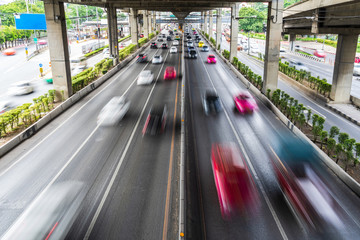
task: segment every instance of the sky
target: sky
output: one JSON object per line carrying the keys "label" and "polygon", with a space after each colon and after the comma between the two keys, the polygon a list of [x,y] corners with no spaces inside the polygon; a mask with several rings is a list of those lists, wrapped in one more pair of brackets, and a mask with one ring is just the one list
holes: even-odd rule
{"label": "sky", "polygon": [[9,3],[15,1],[13,0],[0,0],[0,5],[8,4]]}

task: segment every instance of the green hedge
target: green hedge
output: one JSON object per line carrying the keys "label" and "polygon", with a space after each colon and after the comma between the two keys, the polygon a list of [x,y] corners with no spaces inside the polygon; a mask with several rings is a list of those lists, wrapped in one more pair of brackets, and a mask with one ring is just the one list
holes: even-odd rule
{"label": "green hedge", "polygon": [[143,46],[143,45],[149,41],[149,39],[145,37],[142,38],[138,40],[139,47]]}
{"label": "green hedge", "polygon": [[155,34],[154,33],[150,33],[149,35],[149,39],[151,39],[155,37]]}
{"label": "green hedge", "polygon": [[227,50],[223,50],[222,54],[225,58],[229,60],[230,56],[230,52]]}
{"label": "green hedge", "polygon": [[[105,45],[105,46],[95,50],[91,52],[84,55],[84,57],[88,58],[89,57],[98,53],[104,49],[109,47],[109,45]],[[131,37],[131,35],[129,35],[125,37],[118,40],[119,43]]]}
{"label": "green hedge", "polygon": [[211,36],[210,41],[214,46],[216,46],[216,42]]}

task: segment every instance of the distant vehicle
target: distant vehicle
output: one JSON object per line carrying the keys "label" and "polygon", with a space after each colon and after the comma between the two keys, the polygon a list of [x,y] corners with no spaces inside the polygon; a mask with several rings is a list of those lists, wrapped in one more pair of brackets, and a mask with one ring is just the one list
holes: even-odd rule
{"label": "distant vehicle", "polygon": [[139,75],[137,82],[137,85],[142,85],[151,84],[154,80],[154,74],[149,70],[143,70]]}
{"label": "distant vehicle", "polygon": [[155,64],[159,64],[163,62],[163,59],[161,55],[155,55],[152,60],[152,63]]}
{"label": "distant vehicle", "polygon": [[28,81],[22,81],[12,84],[10,88],[9,89],[9,94],[12,95],[23,95],[31,93],[34,91],[34,88],[32,84]]}
{"label": "distant vehicle", "polygon": [[80,57],[78,58],[74,58],[70,60],[71,65],[69,66],[71,66],[71,70],[72,74],[81,72],[87,68],[87,62],[84,58]]}
{"label": "distant vehicle", "polygon": [[280,53],[285,53],[286,51],[286,49],[281,47],[280,49]]}
{"label": "distant vehicle", "polygon": [[235,105],[234,109],[239,112],[243,114],[247,113],[251,113],[255,111],[258,107],[254,98],[247,92],[243,92],[241,93],[240,93],[235,96],[234,97],[234,101]]}
{"label": "distant vehicle", "polygon": [[303,63],[296,61],[289,61],[289,67],[295,67],[295,69],[299,70],[299,71],[301,70],[309,72],[307,71],[309,71],[308,67],[306,67]]}
{"label": "distant vehicle", "polygon": [[166,40],[167,38],[167,41],[172,41],[172,37],[171,36],[167,36]]}
{"label": "distant vehicle", "polygon": [[164,42],[161,46],[162,49],[167,49],[167,44],[165,43]]}
{"label": "distant vehicle", "polygon": [[213,91],[207,91],[203,97],[203,106],[205,114],[207,115],[212,114],[210,113],[216,114],[222,111],[222,107],[221,104],[220,99],[217,93]]}
{"label": "distant vehicle", "polygon": [[38,43],[40,45],[47,45],[47,41],[45,40],[39,40]]}
{"label": "distant vehicle", "polygon": [[187,52],[190,52],[191,50],[195,50],[195,47],[188,47]]}
{"label": "distant vehicle", "polygon": [[197,54],[196,50],[191,50],[187,53],[186,57],[192,59],[196,59],[197,58]]}
{"label": "distant vehicle", "polygon": [[170,48],[170,53],[177,53],[177,48],[173,46]]}
{"label": "distant vehicle", "polygon": [[147,55],[145,54],[139,54],[137,57],[136,62],[139,63],[147,62]]}
{"label": "distant vehicle", "polygon": [[198,43],[202,40],[200,38],[196,38],[195,41],[195,43]]}
{"label": "distant vehicle", "polygon": [[194,46],[193,42],[189,41],[187,43],[188,48],[189,47],[193,47]]}
{"label": "distant vehicle", "polygon": [[245,160],[243,158],[237,146],[233,143],[221,144],[216,143],[212,145],[211,154],[211,162],[215,184],[217,191],[220,208],[223,219],[228,220],[237,216],[242,216],[254,212],[260,203],[258,194],[255,183],[249,170]]}
{"label": "distant vehicle", "polygon": [[7,111],[11,109],[13,107],[11,103],[12,102],[7,101],[4,101],[0,102],[0,114],[2,114]]}
{"label": "distant vehicle", "polygon": [[142,131],[143,135],[147,134],[152,135],[154,135],[162,133],[165,131],[167,118],[167,108],[165,104],[163,107],[152,107],[148,115]]}
{"label": "distant vehicle", "polygon": [[210,51],[209,50],[209,47],[206,45],[204,45],[201,50],[201,51],[206,52]]}
{"label": "distant vehicle", "polygon": [[250,52],[255,53],[259,53],[260,51],[257,45],[251,45],[250,48]]}
{"label": "distant vehicle", "polygon": [[144,34],[139,34],[139,37],[142,38],[144,37]]}
{"label": "distant vehicle", "polygon": [[157,49],[158,48],[156,42],[152,42],[150,45],[150,48],[153,49]]}
{"label": "distant vehicle", "polygon": [[176,71],[174,67],[172,66],[170,66],[166,68],[165,71],[164,76],[164,80],[173,79],[177,78],[176,77]]}
{"label": "distant vehicle", "polygon": [[3,51],[3,55],[10,56],[17,54],[16,53],[15,49],[9,48],[11,49],[7,49]]}
{"label": "distant vehicle", "polygon": [[172,35],[173,35],[173,31],[171,30],[169,30],[169,34]]}
{"label": "distant vehicle", "polygon": [[174,40],[176,41],[173,41],[173,46],[178,46],[179,45],[179,41],[178,40]]}
{"label": "distant vehicle", "polygon": [[304,52],[304,49],[299,45],[295,45],[294,50],[296,51],[300,51]]}
{"label": "distant vehicle", "polygon": [[216,63],[216,59],[215,55],[210,54],[209,56],[208,54],[207,61],[209,63],[214,63],[215,64]]}
{"label": "distant vehicle", "polygon": [[200,48],[204,46],[204,42],[203,41],[199,41],[198,46]]}
{"label": "distant vehicle", "polygon": [[103,51],[103,54],[104,58],[110,58],[110,52],[109,48],[105,48]]}
{"label": "distant vehicle", "polygon": [[326,54],[323,50],[315,50],[314,55],[315,56],[321,58],[325,58]]}
{"label": "distant vehicle", "polygon": [[190,35],[187,35],[186,39],[189,40],[191,40],[192,39]]}
{"label": "distant vehicle", "polygon": [[127,112],[130,106],[130,101],[127,100],[125,96],[116,96],[118,97],[113,97],[103,108],[99,114],[97,120],[97,124],[101,126],[114,126],[120,122],[123,118]]}
{"label": "distant vehicle", "polygon": [[358,76],[360,76],[360,63],[356,63],[358,64],[354,64],[354,66],[353,75]]}
{"label": "distant vehicle", "polygon": [[360,57],[355,57],[355,61],[353,62],[357,63],[360,63]]}
{"label": "distant vehicle", "polygon": [[163,42],[163,40],[162,36],[158,36],[157,39],[158,42]]}
{"label": "distant vehicle", "polygon": [[176,35],[175,38],[175,40],[180,40],[180,36],[178,35]]}
{"label": "distant vehicle", "polygon": [[162,37],[165,38],[166,38],[166,34],[162,34]]}

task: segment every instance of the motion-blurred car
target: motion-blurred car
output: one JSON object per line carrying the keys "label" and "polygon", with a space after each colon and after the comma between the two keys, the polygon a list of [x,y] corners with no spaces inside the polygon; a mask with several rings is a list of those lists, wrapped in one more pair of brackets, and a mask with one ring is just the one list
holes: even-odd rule
{"label": "motion-blurred car", "polygon": [[206,52],[210,51],[209,50],[209,47],[206,45],[204,45],[201,49],[201,51]]}
{"label": "motion-blurred car", "polygon": [[167,49],[167,47],[168,47],[166,43],[163,43],[161,46],[162,49]]}
{"label": "motion-blurred car", "polygon": [[101,126],[114,126],[120,122],[123,118],[127,112],[130,106],[130,101],[127,100],[125,96],[116,96],[118,97],[113,97],[103,108],[99,114],[97,120],[97,124]]}
{"label": "motion-blurred car", "polygon": [[109,48],[105,48],[103,51],[103,54],[104,58],[110,58],[110,52]]}
{"label": "motion-blurred car", "polygon": [[164,80],[175,79],[176,77],[176,71],[174,67],[172,66],[168,66],[165,70],[164,76]]}
{"label": "motion-blurred car", "polygon": [[40,45],[47,45],[47,41],[45,40],[39,40],[38,43]]}
{"label": "motion-blurred car", "polygon": [[356,63],[358,64],[354,64],[354,66],[353,75],[358,76],[360,76],[360,63]]}
{"label": "motion-blurred car", "polygon": [[299,70],[299,71],[301,70],[309,72],[307,71],[309,71],[308,67],[306,67],[303,63],[296,61],[289,61],[289,67],[295,67],[295,69]]}
{"label": "motion-blurred car", "polygon": [[209,54],[211,55],[208,55],[207,59],[207,63],[214,63],[215,64],[216,63],[216,59],[215,55]]}
{"label": "motion-blurred car", "polygon": [[187,52],[190,52],[191,50],[195,50],[195,47],[188,47],[187,50]]}
{"label": "motion-blurred car", "polygon": [[191,50],[187,53],[186,53],[185,57],[188,58],[193,59],[197,59],[197,54],[196,50]]}
{"label": "motion-blurred car", "polygon": [[207,91],[203,97],[203,105],[204,111],[206,115],[212,114],[216,114],[222,111],[222,107],[221,104],[220,99],[217,93],[213,91]]}
{"label": "motion-blurred car", "polygon": [[153,49],[157,49],[158,48],[156,42],[152,42],[150,45],[150,48]]}
{"label": "motion-blurred car", "polygon": [[173,43],[173,46],[178,46],[179,45],[179,41],[177,40],[176,39]]}
{"label": "motion-blurred car", "polygon": [[143,135],[147,134],[152,135],[154,135],[162,133],[165,131],[167,116],[167,108],[165,104],[163,107],[152,107],[148,115],[142,131]]}
{"label": "motion-blurred car", "polygon": [[199,41],[198,46],[200,48],[204,46],[204,42],[203,41]]}
{"label": "motion-blurred car", "polygon": [[259,53],[260,51],[257,45],[251,45],[250,48],[250,52],[255,53]]}
{"label": "motion-blurred car", "polygon": [[158,36],[157,39],[158,42],[163,42],[163,40],[162,36]]}
{"label": "motion-blurred car", "polygon": [[259,205],[259,199],[257,190],[253,179],[246,163],[242,157],[242,155],[234,143],[230,143],[226,144],[213,144],[211,152],[211,161],[215,183],[217,191],[220,208],[223,219],[228,220],[238,215],[245,215],[253,213]]}
{"label": "motion-blurred car", "polygon": [[325,58],[326,54],[323,50],[315,50],[314,55],[315,56],[321,58]]}
{"label": "motion-blurred car", "polygon": [[234,101],[235,105],[234,109],[243,114],[246,113],[251,113],[255,111],[258,107],[256,102],[254,98],[247,92],[242,92],[234,96]]}
{"label": "motion-blurred car", "polygon": [[155,64],[159,64],[163,62],[163,59],[161,55],[155,55],[152,60],[152,63]]}
{"label": "motion-blurred car", "polygon": [[139,54],[136,59],[136,62],[139,63],[147,62],[147,55],[145,54]]}
{"label": "motion-blurred car", "polygon": [[166,40],[167,38],[167,41],[172,41],[172,37],[171,36],[167,36]]}
{"label": "motion-blurred car", "polygon": [[294,50],[297,51],[304,51],[304,49],[299,45],[295,45]]}
{"label": "motion-blurred car", "polygon": [[177,53],[177,48],[173,46],[170,48],[170,53]]}
{"label": "motion-blurred car", "polygon": [[17,54],[16,53],[15,49],[9,48],[11,49],[7,49],[3,51],[3,55],[10,56]]}
{"label": "motion-blurred car", "polygon": [[344,215],[338,202],[334,199],[333,194],[327,185],[326,178],[318,159],[317,155],[314,151],[313,147],[297,138],[293,135],[286,135],[282,134],[282,142],[275,147],[274,156],[271,160],[276,177],[282,190],[283,194],[294,213],[304,224],[309,232],[317,232],[323,234],[332,232],[330,237],[325,239],[342,239],[333,235],[338,230],[344,230],[345,227],[342,220]]}
{"label": "motion-blurred car", "polygon": [[28,81],[20,81],[22,82],[13,83],[9,89],[9,94],[12,95],[23,95],[31,93],[34,91],[34,88],[32,84]]}
{"label": "motion-blurred car", "polygon": [[360,57],[355,57],[355,59],[354,63],[360,63]]}
{"label": "motion-blurred car", "polygon": [[188,48],[189,47],[194,47],[194,46],[193,42],[189,41],[187,43]]}
{"label": "motion-blurred car", "polygon": [[142,38],[144,37],[144,34],[139,34],[139,37]]}
{"label": "motion-blurred car", "polygon": [[186,40],[187,38],[187,42],[188,41],[192,39],[190,35],[187,35]]}
{"label": "motion-blurred car", "polygon": [[139,75],[137,82],[137,85],[142,85],[151,84],[154,80],[154,74],[149,70],[143,70]]}
{"label": "motion-blurred car", "polygon": [[2,114],[7,111],[11,109],[12,108],[12,104],[8,101],[3,101],[1,102],[0,103],[0,114]]}

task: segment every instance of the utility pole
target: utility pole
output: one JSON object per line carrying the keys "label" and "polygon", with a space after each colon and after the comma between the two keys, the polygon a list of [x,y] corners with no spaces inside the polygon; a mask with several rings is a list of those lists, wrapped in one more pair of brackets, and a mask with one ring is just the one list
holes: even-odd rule
{"label": "utility pole", "polygon": [[80,41],[80,31],[79,26],[80,28],[79,24],[80,25],[79,21],[81,20],[79,18],[78,5],[76,5],[77,20],[77,24],[78,38]]}
{"label": "utility pole", "polygon": [[97,22],[97,29],[98,35],[97,33],[98,37],[98,44],[100,41],[100,33],[99,20],[98,13],[98,9],[96,6],[96,10]]}

